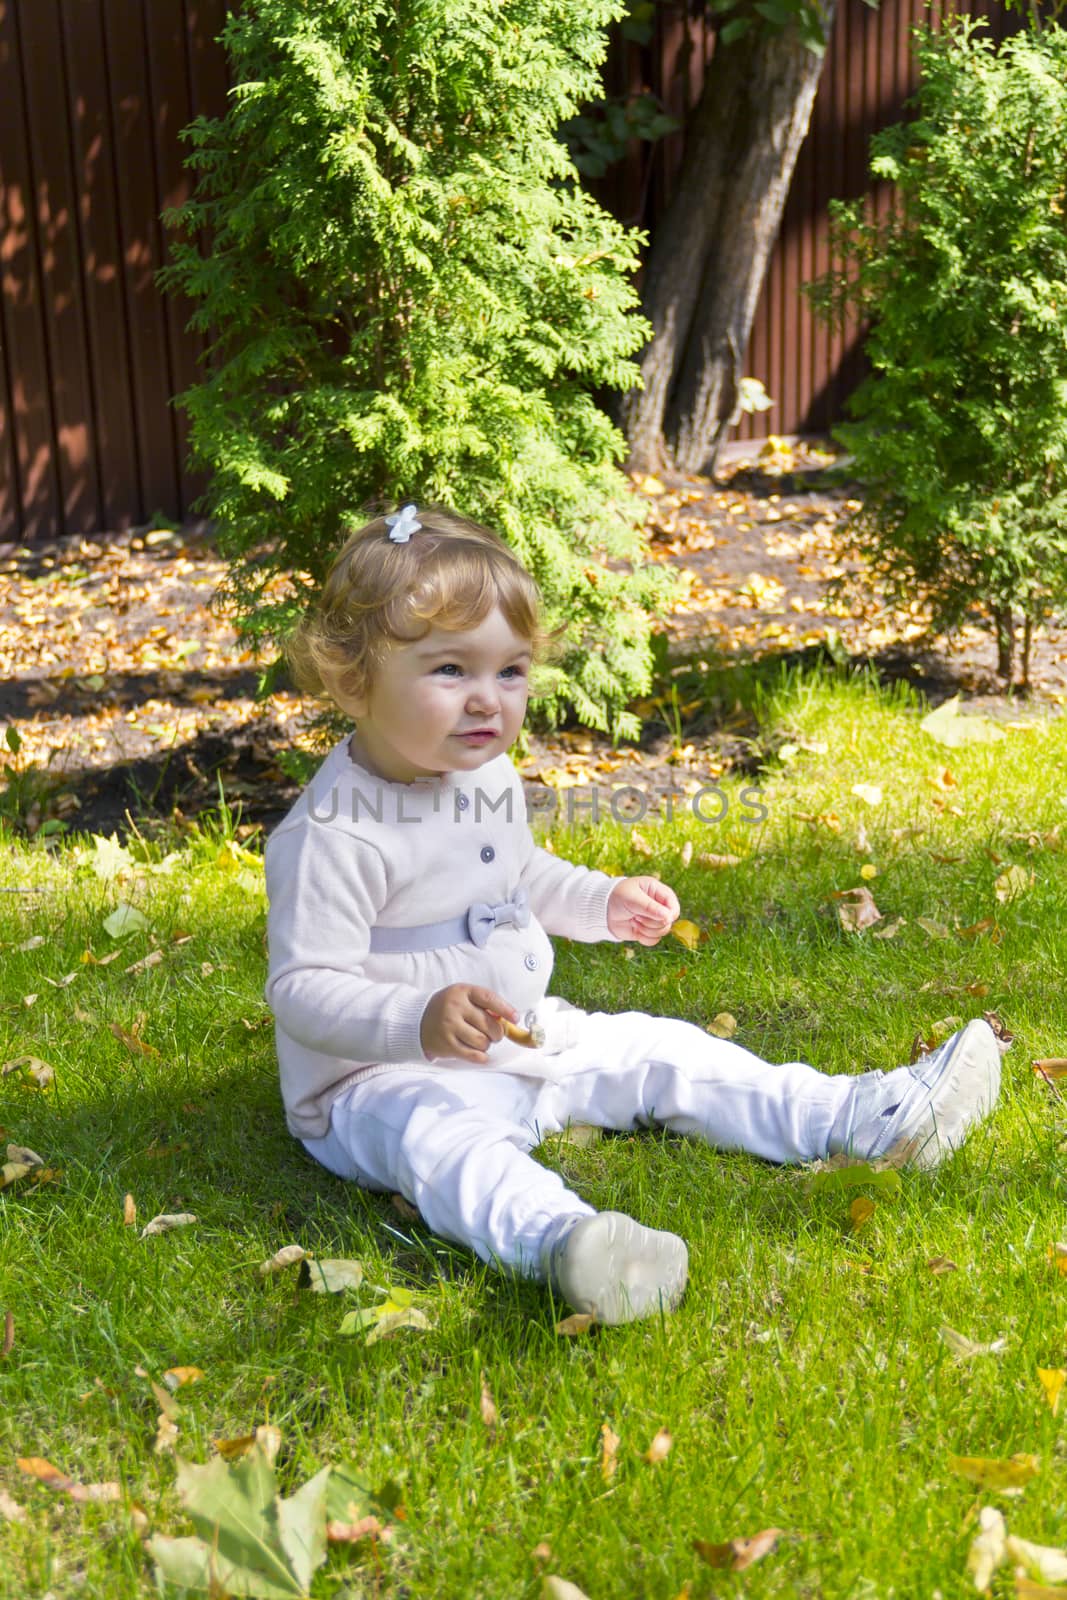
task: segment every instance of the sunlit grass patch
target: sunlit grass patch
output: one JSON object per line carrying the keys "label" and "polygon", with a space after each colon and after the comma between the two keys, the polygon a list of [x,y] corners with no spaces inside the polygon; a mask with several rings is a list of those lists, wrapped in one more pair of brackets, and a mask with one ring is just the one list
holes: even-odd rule
{"label": "sunlit grass patch", "polygon": [[[176,1390],[177,1455],[204,1464],[221,1441],[279,1429],[278,1488],[288,1495],[327,1464],[356,1463],[373,1491],[397,1484],[405,1512],[391,1541],[334,1546],[311,1592],[410,1595],[538,1594],[542,1571],[562,1574],[591,1597],[725,1594],[871,1596],[968,1593],[964,1565],[980,1504],[1000,1506],[1012,1531],[1046,1546],[1067,1543],[1063,1429],[1037,1373],[1066,1367],[1067,1279],[1048,1250],[1067,1235],[1062,1092],[1033,1075],[1032,1058],[1066,1055],[1067,720],[1008,731],[998,743],[945,749],[919,728],[926,706],[864,680],[795,675],[758,700],[763,769],[722,784],[731,801],[756,786],[766,818],[745,823],[739,803],[716,825],[690,814],[637,825],[650,856],[614,823],[552,833],[559,854],[620,873],[656,872],[673,885],[699,936],[694,949],[670,936],[652,950],[558,942],[554,989],[592,1010],[642,1009],[707,1023],[730,1012],[739,1042],[767,1057],[848,1073],[907,1061],[915,1038],[991,1010],[1014,1035],[999,1114],[935,1174],[909,1174],[856,1225],[850,1193],[812,1192],[809,1176],[657,1133],[609,1136],[586,1148],[554,1140],[540,1151],[588,1201],[682,1233],[690,1243],[691,1287],[674,1317],[568,1338],[554,1331],[565,1311],[540,1286],[499,1276],[391,1203],[333,1180],[284,1132],[263,983],[265,907],[260,874],[223,818],[183,852],[134,842],[112,876],[89,841],[5,849],[0,896],[3,979],[0,1064],[30,1055],[55,1069],[43,1090],[20,1069],[0,1079],[3,1138],[38,1153],[52,1178],[21,1177],[0,1192],[0,1314],[12,1312],[10,1350],[0,1361],[0,1486],[26,1520],[0,1520],[0,1594],[133,1596],[154,1592],[142,1536],[186,1534],[171,1451],[156,1452],[163,1373],[192,1365],[204,1376]],[[364,1283],[335,1297],[302,1287],[296,1267],[264,1278],[259,1266],[289,1242],[320,1258],[361,1261]],[[345,1315],[399,1289],[427,1320],[374,1343],[339,1333]],[[1032,1453],[1040,1467],[1016,1499],[953,1472],[951,1457],[1005,1458]],[[772,1527],[787,1535],[738,1579],[707,1566],[697,1551]],[[48,1459],[78,1484],[118,1483],[121,1499],[82,1504],[18,1471],[17,1456]],[[858,933],[843,925],[839,891],[868,889],[881,917]],[[143,1225],[160,1213],[195,1214],[197,1223],[142,1239]],[[103,926],[122,902],[145,921],[116,939]],[[1004,1342],[996,1353],[961,1357],[941,1328],[981,1345]],[[646,1459],[660,1428],[671,1431],[669,1452]],[[603,1424],[619,1439],[605,1470]]]}

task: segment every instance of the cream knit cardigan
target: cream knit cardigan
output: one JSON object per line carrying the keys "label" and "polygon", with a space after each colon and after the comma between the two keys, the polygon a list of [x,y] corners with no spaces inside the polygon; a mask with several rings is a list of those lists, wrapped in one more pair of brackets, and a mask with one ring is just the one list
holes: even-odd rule
{"label": "cream knit cardigan", "polygon": [[[501,755],[474,772],[459,772],[410,784],[386,782],[351,761],[347,738],[337,745],[265,845],[269,962],[265,994],[275,1018],[277,1052],[288,1128],[298,1137],[317,1138],[328,1132],[330,1104],[341,1089],[359,1079],[397,1069],[442,1070],[469,1062],[439,1057],[429,1066],[420,1041],[421,1017],[433,993],[459,980],[486,985],[524,1014],[535,1007],[548,1035],[543,1050],[529,1050],[503,1040],[489,1047],[489,1066],[542,1077],[554,1075],[553,1057],[570,1042],[566,1001],[545,998],[554,958],[549,933],[589,942],[613,938],[606,925],[607,903],[618,878],[570,863],[534,845],[521,780],[508,756]],[[454,918],[476,901],[494,904],[511,899],[519,885],[527,891],[531,915],[528,927],[496,926],[481,949],[469,941],[423,952],[395,954],[370,953],[370,930],[375,926],[405,928]]]}

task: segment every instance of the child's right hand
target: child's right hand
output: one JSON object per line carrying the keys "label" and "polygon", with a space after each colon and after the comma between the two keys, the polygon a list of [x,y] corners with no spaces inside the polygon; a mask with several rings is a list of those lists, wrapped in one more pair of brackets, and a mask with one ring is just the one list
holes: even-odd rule
{"label": "child's right hand", "polygon": [[422,1016],[420,1032],[422,1047],[428,1059],[448,1055],[478,1064],[488,1063],[487,1046],[503,1037],[504,1030],[500,1018],[518,1022],[518,1012],[496,993],[481,986],[457,983],[438,991],[433,995]]}

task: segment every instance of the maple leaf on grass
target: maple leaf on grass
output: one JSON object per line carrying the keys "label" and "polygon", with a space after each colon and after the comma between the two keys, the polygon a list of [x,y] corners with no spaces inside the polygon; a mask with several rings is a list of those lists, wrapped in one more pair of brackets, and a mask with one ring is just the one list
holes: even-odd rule
{"label": "maple leaf on grass", "polygon": [[177,1491],[197,1535],[177,1538],[157,1536],[147,1542],[160,1581],[198,1592],[278,1600],[306,1596],[314,1573],[326,1558],[326,1507],[330,1468],[323,1469],[286,1500],[279,1497],[273,1465],[258,1444],[232,1466],[219,1456],[203,1466],[178,1461]]}

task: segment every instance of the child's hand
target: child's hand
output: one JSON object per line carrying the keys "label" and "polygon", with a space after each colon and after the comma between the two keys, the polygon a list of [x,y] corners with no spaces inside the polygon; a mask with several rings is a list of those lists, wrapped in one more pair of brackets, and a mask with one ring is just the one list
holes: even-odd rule
{"label": "child's hand", "polygon": [[518,1012],[492,990],[476,985],[457,983],[438,991],[433,995],[422,1016],[420,1034],[423,1049],[429,1060],[441,1056],[455,1057],[478,1064],[486,1064],[489,1058],[485,1052],[488,1045],[502,1038],[504,1031],[501,1018],[518,1022]]}
{"label": "child's hand", "polygon": [[607,910],[607,926],[614,937],[624,940],[634,940],[648,946],[655,945],[668,931],[680,914],[680,905],[673,890],[652,876],[626,878],[616,886],[609,899]]}

